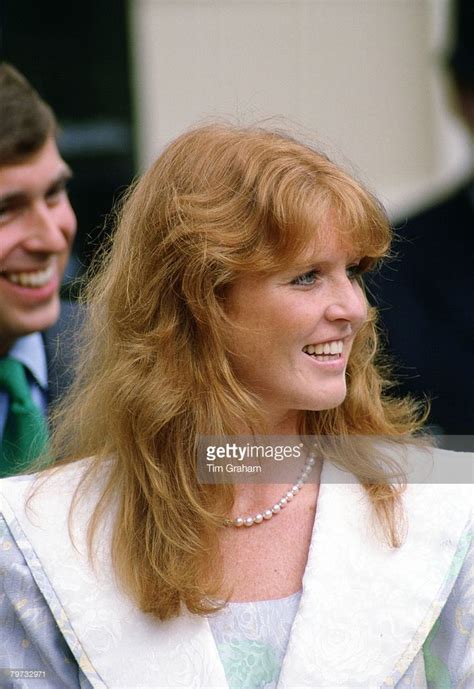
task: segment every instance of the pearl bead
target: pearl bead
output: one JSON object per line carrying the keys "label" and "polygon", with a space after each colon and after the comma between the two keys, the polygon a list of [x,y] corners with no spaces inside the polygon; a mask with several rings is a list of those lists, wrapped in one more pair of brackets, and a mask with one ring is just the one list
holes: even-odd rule
{"label": "pearl bead", "polygon": [[[296,482],[289,491],[287,491],[273,507],[266,510],[253,516],[242,517],[240,516],[233,519],[225,519],[223,523],[226,526],[232,525],[238,527],[244,526],[250,527],[254,524],[259,524],[266,520],[270,520],[275,515],[279,513],[300,491],[303,487],[312,469],[316,462],[315,454],[309,453],[300,475]],[[302,442],[299,447],[303,447]]]}

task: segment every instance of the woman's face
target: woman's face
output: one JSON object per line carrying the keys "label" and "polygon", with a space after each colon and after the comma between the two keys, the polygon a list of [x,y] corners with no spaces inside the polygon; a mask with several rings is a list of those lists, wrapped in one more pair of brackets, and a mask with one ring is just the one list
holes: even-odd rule
{"label": "woman's face", "polygon": [[294,410],[322,410],[336,407],[342,403],[346,395],[346,367],[355,335],[366,318],[367,308],[362,288],[357,280],[359,258],[337,240],[337,233],[328,228],[319,246],[311,248],[301,262],[276,275],[268,276],[246,275],[239,278],[228,291],[227,312],[237,327],[230,338],[231,359],[241,381],[262,398],[270,415],[278,423]]}

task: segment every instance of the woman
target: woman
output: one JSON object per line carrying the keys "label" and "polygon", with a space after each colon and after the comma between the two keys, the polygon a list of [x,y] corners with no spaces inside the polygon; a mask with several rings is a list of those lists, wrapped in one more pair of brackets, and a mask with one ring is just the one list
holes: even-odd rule
{"label": "woman", "polygon": [[[469,500],[460,486],[403,486],[389,479],[403,462],[408,467],[425,453],[443,462],[453,454],[423,449],[409,439],[422,423],[413,401],[390,399],[376,354],[375,314],[366,301],[361,276],[389,251],[390,231],[382,208],[365,189],[321,154],[281,133],[216,125],[194,129],[174,141],[126,197],[109,255],[89,289],[90,321],[75,387],[63,408],[53,451],[64,460],[44,480],[26,476],[1,482],[3,525],[3,619],[7,620],[0,658],[2,667],[44,670],[52,687],[334,687],[451,686],[465,686],[470,669],[466,586],[473,567],[468,548]],[[207,485],[199,481],[198,450],[203,436],[233,438],[237,435],[301,438],[300,461],[288,486],[265,483]],[[307,444],[308,437],[320,448],[328,435],[324,458]]]}

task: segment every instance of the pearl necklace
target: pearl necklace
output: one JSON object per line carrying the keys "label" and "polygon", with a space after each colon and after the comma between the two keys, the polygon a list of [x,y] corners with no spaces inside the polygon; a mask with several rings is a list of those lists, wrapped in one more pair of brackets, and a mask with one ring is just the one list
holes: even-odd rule
{"label": "pearl necklace", "polygon": [[284,494],[279,501],[269,508],[253,516],[249,516],[245,517],[239,516],[233,519],[226,519],[223,525],[238,527],[244,526],[248,527],[260,524],[265,520],[269,520],[275,515],[279,514],[284,507],[300,492],[307,480],[310,473],[316,462],[314,454],[310,453],[300,474],[296,482],[289,491]]}

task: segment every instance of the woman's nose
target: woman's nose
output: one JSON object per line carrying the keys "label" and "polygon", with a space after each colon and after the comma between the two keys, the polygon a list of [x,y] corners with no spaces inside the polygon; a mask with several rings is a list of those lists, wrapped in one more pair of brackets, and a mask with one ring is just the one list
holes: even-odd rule
{"label": "woman's nose", "polygon": [[335,285],[326,309],[326,318],[331,321],[340,320],[344,320],[356,325],[361,323],[367,318],[367,302],[362,288],[356,280],[352,280],[346,277],[342,282]]}

